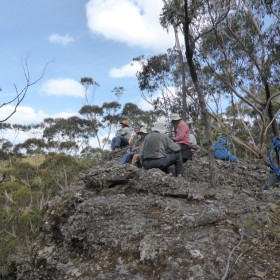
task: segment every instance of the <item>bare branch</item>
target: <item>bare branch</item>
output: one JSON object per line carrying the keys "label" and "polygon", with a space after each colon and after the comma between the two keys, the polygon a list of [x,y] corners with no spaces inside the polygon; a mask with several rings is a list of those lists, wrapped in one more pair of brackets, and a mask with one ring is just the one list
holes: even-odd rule
{"label": "bare branch", "polygon": [[24,64],[22,64],[24,75],[25,76],[26,84],[22,90],[20,92],[18,89],[16,85],[14,83],[14,87],[16,92],[16,96],[12,99],[11,100],[0,105],[0,109],[14,102],[16,102],[16,104],[12,112],[5,118],[1,120],[0,119],[0,123],[3,122],[7,121],[10,117],[16,113],[18,107],[21,103],[25,97],[28,91],[28,89],[42,79],[45,74],[46,69],[48,65],[51,62],[46,63],[46,65],[45,65],[41,75],[34,81],[30,82],[30,74],[28,66],[28,57],[26,57],[25,60]]}
{"label": "bare branch", "polygon": [[230,252],[227,260],[226,268],[224,274],[221,279],[221,280],[225,280],[227,279],[230,267],[230,261],[233,254],[236,249],[240,246],[243,241],[244,235],[243,229],[243,225],[241,223],[241,238],[237,245],[235,246],[234,247]]}

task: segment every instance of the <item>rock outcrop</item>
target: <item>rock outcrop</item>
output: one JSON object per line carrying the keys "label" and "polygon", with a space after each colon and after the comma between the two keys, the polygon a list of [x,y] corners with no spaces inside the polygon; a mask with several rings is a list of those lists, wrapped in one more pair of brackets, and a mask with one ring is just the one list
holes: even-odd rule
{"label": "rock outcrop", "polygon": [[185,164],[187,179],[179,179],[155,169],[146,171],[130,165],[121,168],[113,159],[82,174],[79,183],[62,192],[56,199],[49,203],[48,210],[39,240],[35,245],[30,260],[21,259],[12,265],[5,279],[45,280],[50,279],[85,280],[96,279],[132,279],[143,280],[164,279],[168,280],[181,279],[205,280],[218,279],[280,279],[280,209],[279,205],[280,189],[276,188],[265,192],[260,191],[269,171],[260,161],[240,162],[234,163],[217,161],[219,172],[219,182],[217,188],[210,188],[209,182],[208,158],[195,156],[194,160]]}

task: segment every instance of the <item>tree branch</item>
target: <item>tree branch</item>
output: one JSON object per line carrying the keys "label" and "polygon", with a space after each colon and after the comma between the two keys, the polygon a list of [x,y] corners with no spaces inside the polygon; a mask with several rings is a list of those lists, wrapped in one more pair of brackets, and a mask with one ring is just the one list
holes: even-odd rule
{"label": "tree branch", "polygon": [[30,75],[28,65],[28,57],[26,57],[25,60],[24,64],[22,65],[26,82],[26,84],[24,88],[20,91],[18,89],[16,85],[14,83],[14,87],[16,92],[16,96],[12,99],[7,102],[5,102],[0,105],[0,109],[7,105],[11,104],[16,101],[16,104],[13,110],[8,116],[1,120],[0,119],[0,123],[3,122],[7,121],[10,117],[16,113],[18,107],[21,103],[25,97],[28,91],[28,89],[42,79],[45,74],[46,69],[48,65],[51,62],[46,63],[42,72],[42,73],[39,78],[32,82],[30,82]]}

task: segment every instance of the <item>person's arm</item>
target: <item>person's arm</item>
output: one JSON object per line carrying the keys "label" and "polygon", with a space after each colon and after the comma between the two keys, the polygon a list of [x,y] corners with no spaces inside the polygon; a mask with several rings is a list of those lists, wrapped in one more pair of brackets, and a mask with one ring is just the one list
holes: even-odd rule
{"label": "person's arm", "polygon": [[168,149],[169,149],[174,152],[177,152],[181,150],[181,147],[176,143],[170,139],[171,138],[166,137],[166,142]]}
{"label": "person's arm", "polygon": [[135,143],[135,146],[131,149],[134,150],[140,150],[141,146],[141,142],[138,138]]}

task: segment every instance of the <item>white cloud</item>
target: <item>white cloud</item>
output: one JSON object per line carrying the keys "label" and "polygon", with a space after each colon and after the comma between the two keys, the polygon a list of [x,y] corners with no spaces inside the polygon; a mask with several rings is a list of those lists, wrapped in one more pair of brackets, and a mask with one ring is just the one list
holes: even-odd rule
{"label": "white cloud", "polygon": [[60,44],[65,46],[74,41],[74,38],[73,38],[67,34],[63,36],[58,34],[52,34],[49,36],[49,40],[50,42]]}
{"label": "white cloud", "polygon": [[136,76],[136,72],[141,70],[141,66],[139,62],[133,62],[126,64],[119,68],[111,68],[109,71],[110,76],[114,78],[132,77],[134,77]]}
{"label": "white cloud", "polygon": [[153,107],[153,106],[142,98],[140,101],[139,103],[138,101],[138,106],[141,110],[148,111],[155,109]]}
{"label": "white cloud", "polygon": [[162,0],[90,0],[86,6],[87,19],[89,28],[94,34],[98,34],[109,40],[112,40],[130,45],[158,51],[164,51],[168,48],[174,46],[174,34],[163,29],[159,22],[159,18],[163,4]]}
{"label": "white cloud", "polygon": [[[23,106],[18,106],[15,113],[5,122],[16,124],[25,124],[33,122],[36,118],[37,117],[35,111],[31,107]],[[0,120],[4,120],[5,119],[14,111],[15,107],[11,105],[5,105],[7,106],[3,106],[0,111]]]}
{"label": "white cloud", "polygon": [[[77,115],[77,113],[61,112],[56,114],[50,115],[45,113],[44,111],[40,110],[36,112],[32,107],[24,106],[18,106],[15,113],[6,121],[7,123],[16,124],[23,124],[23,125],[39,123],[43,121],[46,118],[68,118],[74,115]],[[13,112],[15,107],[11,105],[6,105],[0,109],[0,120],[4,120],[7,117]]]}
{"label": "white cloud", "polygon": [[78,97],[84,97],[85,92],[83,86],[78,82],[74,80],[70,79],[55,79],[47,81],[42,87],[41,90],[47,94],[52,95],[58,95],[58,96],[62,95]]}
{"label": "white cloud", "polygon": [[[62,112],[52,115],[47,114],[40,110],[36,112],[32,107],[24,106],[18,106],[16,113],[11,116],[6,122],[12,124],[26,125],[35,124],[42,122],[46,118],[68,118],[72,116],[77,115],[77,113]],[[0,138],[4,138],[10,141],[15,144],[24,142],[27,139],[33,137],[38,138],[42,138],[42,130],[38,129],[31,131],[26,132],[18,130],[12,129],[10,130],[6,130],[0,131]],[[0,120],[2,120],[9,116],[13,112],[15,107],[11,105],[6,105],[0,109]]]}

